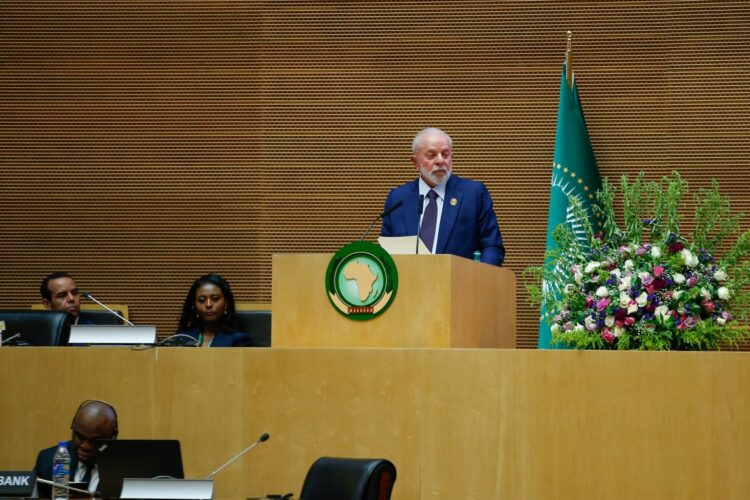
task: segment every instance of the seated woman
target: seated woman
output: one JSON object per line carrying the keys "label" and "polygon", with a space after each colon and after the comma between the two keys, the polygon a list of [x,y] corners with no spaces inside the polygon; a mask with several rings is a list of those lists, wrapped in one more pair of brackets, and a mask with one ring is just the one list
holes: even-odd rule
{"label": "seated woman", "polygon": [[179,323],[178,334],[187,335],[195,338],[199,346],[210,347],[252,347],[252,340],[250,335],[241,331],[235,313],[235,304],[234,297],[228,282],[220,276],[212,273],[199,278],[194,282],[187,295]]}

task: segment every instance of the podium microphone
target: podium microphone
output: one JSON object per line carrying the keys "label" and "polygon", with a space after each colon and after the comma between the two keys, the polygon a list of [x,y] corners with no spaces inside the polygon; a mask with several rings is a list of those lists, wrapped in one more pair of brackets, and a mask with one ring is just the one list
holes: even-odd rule
{"label": "podium microphone", "polygon": [[392,206],[380,214],[375,218],[362,236],[359,241],[363,241],[370,231],[378,219],[382,219],[389,215],[404,204],[403,200],[400,200]]}
{"label": "podium microphone", "polygon": [[134,324],[110,308],[106,305],[99,301],[86,291],[82,291],[81,294],[84,297],[91,300],[99,305],[105,309],[109,312],[125,322],[131,326],[135,326]]}
{"label": "podium microphone", "polygon": [[231,464],[240,457],[253,448],[259,444],[268,440],[270,436],[268,433],[264,433],[254,442],[249,446],[234,456],[213,472],[206,477],[207,481],[211,479],[219,472]]}
{"label": "podium microphone", "polygon": [[416,244],[415,255],[418,255],[419,249],[419,242],[421,235],[421,229],[422,217],[424,202],[425,195],[420,194],[419,198],[418,213],[418,229],[416,239]]}

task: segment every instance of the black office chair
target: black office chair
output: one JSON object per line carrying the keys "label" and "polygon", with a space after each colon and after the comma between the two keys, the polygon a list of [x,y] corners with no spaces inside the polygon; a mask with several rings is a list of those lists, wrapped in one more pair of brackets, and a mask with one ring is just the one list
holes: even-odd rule
{"label": "black office chair", "polygon": [[252,338],[252,343],[253,347],[271,347],[271,330],[272,318],[270,310],[236,310],[236,317],[239,323],[241,331],[249,334]]}
{"label": "black office chair", "polygon": [[[20,310],[18,311],[0,311],[0,321],[5,321],[5,332],[3,336],[3,342],[9,341],[7,345],[56,346],[67,345],[70,327],[68,323],[69,319],[67,312],[61,311],[42,311]],[[12,337],[17,334],[21,334],[13,340]]]}
{"label": "black office chair", "polygon": [[299,500],[389,500],[396,478],[396,469],[393,463],[385,459],[362,459],[322,457],[314,462],[306,476]]}

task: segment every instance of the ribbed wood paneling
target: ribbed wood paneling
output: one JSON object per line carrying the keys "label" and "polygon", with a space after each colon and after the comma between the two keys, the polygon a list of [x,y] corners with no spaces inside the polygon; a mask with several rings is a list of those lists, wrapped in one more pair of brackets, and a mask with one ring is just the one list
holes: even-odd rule
{"label": "ribbed wood paneling", "polygon": [[[106,301],[129,304],[133,321],[157,324],[160,334],[172,333],[186,290],[194,277],[212,270],[227,276],[241,302],[270,302],[271,254],[282,252],[330,252],[358,237],[381,207],[389,188],[415,177],[408,159],[411,136],[423,126],[441,126],[455,137],[455,172],[484,181],[492,192],[508,252],[507,266],[518,272],[543,256],[560,75],[567,29],[574,31],[575,68],[589,127],[602,174],[615,177],[644,170],[654,178],[678,169],[695,189],[717,178],[737,209],[750,213],[750,138],[750,4],[743,2],[700,2],[280,1],[268,2],[36,1],[4,0],[0,5],[0,139],[2,230],[0,308],[25,307],[38,300],[38,282],[49,272],[62,269],[72,272],[81,286]],[[519,293],[519,347],[535,347],[538,313],[527,306],[522,289]]]}

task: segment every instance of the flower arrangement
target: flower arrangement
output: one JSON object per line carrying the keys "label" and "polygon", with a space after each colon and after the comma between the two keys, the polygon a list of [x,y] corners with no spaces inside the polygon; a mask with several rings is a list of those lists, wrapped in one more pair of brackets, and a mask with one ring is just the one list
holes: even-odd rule
{"label": "flower arrangement", "polygon": [[677,172],[658,181],[646,181],[642,172],[632,183],[625,175],[621,180],[624,229],[615,220],[615,188],[605,179],[593,207],[602,224],[602,230],[595,233],[580,199],[571,199],[572,224],[562,224],[552,232],[559,248],[548,253],[545,266],[529,269],[531,275],[544,280],[544,294],[539,281],[527,287],[533,300],[543,302],[548,312],[553,342],[581,349],[699,350],[716,349],[723,345],[736,345],[750,336],[745,322],[750,298],[750,262],[750,231],[742,233],[720,259],[716,255],[717,249],[726,247],[730,237],[738,232],[740,215],[733,215],[727,199],[720,194],[718,184],[714,181],[710,190],[701,190],[695,197],[695,221],[691,241],[681,236],[679,226],[688,187]]}

